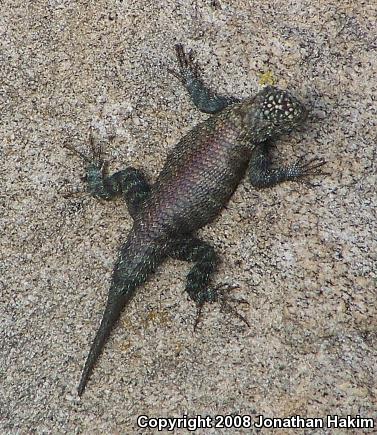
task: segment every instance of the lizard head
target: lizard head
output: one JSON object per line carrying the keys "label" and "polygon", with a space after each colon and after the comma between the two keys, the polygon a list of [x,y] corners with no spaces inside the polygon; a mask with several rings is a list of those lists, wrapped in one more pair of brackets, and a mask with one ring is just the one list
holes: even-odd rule
{"label": "lizard head", "polygon": [[257,137],[263,137],[263,140],[291,132],[295,128],[303,123],[307,117],[308,112],[302,103],[288,92],[271,86],[267,86],[255,96],[252,102],[252,117],[254,121],[251,126],[257,133]]}

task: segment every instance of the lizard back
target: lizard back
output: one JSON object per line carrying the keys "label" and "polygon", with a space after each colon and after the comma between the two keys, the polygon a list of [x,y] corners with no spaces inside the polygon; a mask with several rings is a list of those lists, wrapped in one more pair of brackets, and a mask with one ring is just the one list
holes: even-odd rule
{"label": "lizard back", "polygon": [[166,162],[152,189],[151,195],[143,206],[137,221],[158,232],[168,233],[172,235],[192,232],[200,228],[215,218],[226,204],[244,175],[251,154],[252,148],[245,139],[242,127],[242,104],[235,104],[215,116],[202,122],[184,136],[168,155]]}

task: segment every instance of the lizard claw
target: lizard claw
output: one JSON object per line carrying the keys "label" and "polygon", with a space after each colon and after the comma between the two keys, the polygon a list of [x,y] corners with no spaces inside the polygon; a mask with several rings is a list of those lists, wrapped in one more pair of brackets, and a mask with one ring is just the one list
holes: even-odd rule
{"label": "lizard claw", "polygon": [[220,311],[230,313],[245,323],[250,328],[250,324],[247,319],[236,310],[232,304],[232,303],[249,305],[248,301],[242,298],[235,298],[229,296],[229,292],[239,287],[238,285],[220,284],[212,289],[207,289],[208,297],[207,299],[202,298],[197,304],[197,314],[196,319],[194,325],[194,331],[195,331],[200,321],[202,313],[202,309],[206,301],[207,303],[220,302]]}
{"label": "lizard claw", "polygon": [[196,318],[194,324],[194,332],[195,332],[200,321],[201,320],[202,310],[204,303],[200,303],[202,304],[197,304],[197,313]]}
{"label": "lizard claw", "polygon": [[90,126],[88,136],[89,136],[90,152],[90,156],[80,151],[76,148],[70,144],[64,142],[63,146],[77,155],[86,162],[89,166],[94,166],[100,169],[103,169],[105,165],[105,162],[103,158],[103,146],[100,144],[95,144],[93,134],[93,130]]}
{"label": "lizard claw", "polygon": [[239,319],[245,323],[250,328],[250,324],[246,318],[237,311],[231,303],[240,304],[244,304],[249,305],[249,303],[246,299],[240,298],[236,298],[229,296],[229,292],[239,287],[238,285],[234,286],[230,286],[226,284],[222,284],[218,286],[217,285],[216,289],[218,293],[218,299],[220,303],[220,310],[223,312],[227,312],[232,314]]}
{"label": "lizard claw", "polygon": [[63,143],[63,147],[71,151],[82,159],[89,164],[92,163],[91,159],[85,154],[80,151],[76,148],[70,144],[66,143]]}
{"label": "lizard claw", "polygon": [[89,134],[89,141],[91,149],[92,158],[92,162],[98,164],[101,168],[104,164],[103,154],[104,154],[103,148],[102,144],[95,144],[92,129],[92,127],[90,127]]}
{"label": "lizard claw", "polygon": [[85,192],[81,190],[77,191],[72,189],[73,188],[67,188],[60,191],[61,195],[62,193],[63,198],[69,198],[71,197],[85,194],[87,192]]}
{"label": "lizard claw", "polygon": [[198,79],[199,71],[198,73],[199,68],[197,63],[195,62],[194,57],[193,51],[191,50],[187,53],[185,52],[182,44],[176,44],[175,47],[176,55],[178,60],[179,72],[172,69],[168,68],[168,72],[175,76],[177,78],[184,84],[185,84],[194,78]]}
{"label": "lizard claw", "polygon": [[323,167],[327,162],[319,158],[313,158],[307,161],[306,162],[302,156],[297,161],[290,169],[291,174],[293,178],[300,178],[313,175],[326,175],[326,173],[319,169]]}

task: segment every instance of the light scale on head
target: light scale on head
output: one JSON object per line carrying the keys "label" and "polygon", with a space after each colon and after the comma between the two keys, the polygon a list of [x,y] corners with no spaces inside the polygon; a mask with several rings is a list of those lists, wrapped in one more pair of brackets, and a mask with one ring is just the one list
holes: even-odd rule
{"label": "light scale on head", "polygon": [[265,96],[261,103],[262,108],[261,112],[264,118],[275,123],[281,123],[285,122],[292,123],[296,125],[304,121],[307,115],[307,111],[301,102],[294,97],[287,91],[270,86],[268,86],[260,93]]}

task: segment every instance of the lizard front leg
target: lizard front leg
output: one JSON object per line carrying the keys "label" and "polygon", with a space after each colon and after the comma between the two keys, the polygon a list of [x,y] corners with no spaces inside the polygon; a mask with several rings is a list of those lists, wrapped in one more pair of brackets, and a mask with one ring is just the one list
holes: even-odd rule
{"label": "lizard front leg", "polygon": [[87,184],[87,190],[93,197],[108,200],[112,199],[117,196],[122,195],[127,205],[130,214],[134,219],[139,209],[140,205],[149,195],[151,188],[141,171],[132,167],[128,167],[115,173],[110,176],[107,175],[107,165],[103,158],[102,148],[94,143],[93,137],[90,131],[89,137],[91,148],[91,156],[87,156],[69,145],[64,146],[79,155],[87,164],[85,180]]}
{"label": "lizard front leg", "polygon": [[204,83],[200,77],[197,64],[194,60],[192,51],[185,53],[184,49],[182,44],[177,44],[175,47],[179,68],[179,72],[169,69],[169,71],[181,81],[188,92],[195,106],[201,111],[205,113],[214,114],[219,112],[226,107],[241,100],[234,97],[224,96],[219,95],[211,91]]}
{"label": "lizard front leg", "polygon": [[247,171],[249,181],[253,186],[258,188],[271,187],[279,183],[286,181],[293,181],[307,176],[321,174],[320,168],[326,163],[323,160],[316,158],[306,161],[300,159],[292,165],[274,168],[271,167],[271,160],[269,154],[270,143],[266,142],[256,146],[252,154]]}
{"label": "lizard front leg", "polygon": [[232,288],[228,286],[209,287],[212,274],[216,269],[219,262],[219,258],[212,246],[205,242],[193,236],[187,236],[174,241],[169,254],[172,258],[195,263],[187,276],[186,288],[185,289],[191,299],[196,303],[198,310],[198,314],[195,322],[194,329],[195,329],[199,321],[203,305],[208,302],[220,302],[221,308],[234,314],[249,326],[248,321],[233,308],[230,302],[241,303],[247,303],[247,301],[230,297],[226,291]]}

